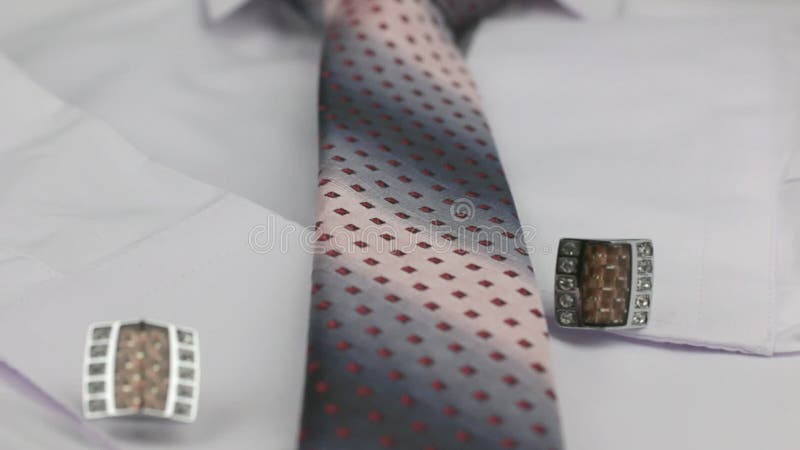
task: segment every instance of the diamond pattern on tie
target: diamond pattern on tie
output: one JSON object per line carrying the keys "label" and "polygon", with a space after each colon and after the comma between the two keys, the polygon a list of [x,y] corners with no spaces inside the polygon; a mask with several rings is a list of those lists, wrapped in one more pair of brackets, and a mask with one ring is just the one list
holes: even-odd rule
{"label": "diamond pattern on tie", "polygon": [[[550,371],[546,324],[511,196],[473,83],[440,10],[428,0],[352,1],[328,2],[320,92],[320,186],[307,382],[301,441],[302,449],[560,449],[560,432]],[[459,20],[449,15],[449,24]]]}

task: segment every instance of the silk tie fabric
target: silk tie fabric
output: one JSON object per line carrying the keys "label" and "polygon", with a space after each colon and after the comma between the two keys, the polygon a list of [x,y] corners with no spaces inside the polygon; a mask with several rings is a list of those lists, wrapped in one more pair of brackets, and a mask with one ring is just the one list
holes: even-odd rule
{"label": "silk tie fabric", "polygon": [[325,40],[320,83],[320,192],[316,228],[318,243],[314,264],[308,365],[300,448],[306,450],[352,450],[390,448],[430,450],[561,449],[561,435],[550,369],[547,327],[513,201],[473,84],[453,34],[474,21],[498,2],[408,0],[374,1],[325,1]]}

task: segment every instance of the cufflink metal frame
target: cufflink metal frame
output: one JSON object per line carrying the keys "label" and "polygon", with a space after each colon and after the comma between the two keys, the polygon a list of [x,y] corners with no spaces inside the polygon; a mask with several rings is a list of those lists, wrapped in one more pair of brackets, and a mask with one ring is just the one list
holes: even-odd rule
{"label": "cufflink metal frame", "polygon": [[150,416],[188,423],[196,419],[198,404],[200,374],[199,339],[197,331],[190,328],[152,321],[139,320],[135,321],[118,321],[91,325],[87,333],[83,374],[83,412],[86,419],[126,416]]}
{"label": "cufflink metal frame", "polygon": [[563,327],[605,329],[631,329],[644,327],[648,323],[653,293],[653,245],[651,239],[593,240],[566,238],[560,240],[556,265],[555,288],[555,314],[557,323]]}

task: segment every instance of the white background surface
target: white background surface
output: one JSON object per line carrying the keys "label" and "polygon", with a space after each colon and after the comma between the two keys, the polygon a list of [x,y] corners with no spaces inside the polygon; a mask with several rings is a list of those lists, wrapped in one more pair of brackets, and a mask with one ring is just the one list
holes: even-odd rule
{"label": "white background surface", "polygon": [[[48,116],[41,129],[14,129],[50,137],[31,144],[0,147],[6,181],[12,172],[20,175],[2,191],[1,214],[0,245],[4,262],[0,285],[21,273],[36,274],[3,290],[0,319],[0,353],[68,405],[79,409],[80,354],[86,325],[93,321],[142,316],[185,323],[202,332],[204,367],[200,422],[186,428],[149,423],[101,421],[95,425],[124,448],[291,448],[302,386],[301,364],[310,258],[295,244],[284,253],[256,254],[247,246],[248,231],[276,212],[293,223],[276,217],[273,227],[311,224],[316,183],[315,107],[317,43],[312,34],[275,7],[247,8],[209,29],[204,27],[192,2],[154,0],[135,2],[14,2],[0,22],[1,49],[47,90],[107,122],[114,131],[78,115],[87,133],[47,135],[75,111]],[[719,70],[762,58],[758,51],[775,50],[765,22],[728,24],[722,4],[763,11],[765,16],[793,9],[793,5],[741,0],[696,3],[643,0],[627,4],[647,14],[666,11],[671,19],[626,19],[625,23],[594,23],[578,27],[557,16],[492,19],[476,38],[470,55],[523,218],[540,229],[543,243],[555,236],[539,216],[552,184],[559,153],[594,144],[631,152],[629,129],[619,124],[638,119],[637,138],[666,143],[706,99],[718,107],[725,91],[697,100],[674,101],[674,94],[687,92],[682,75],[701,73],[719,77],[699,86],[764,91],[763,80],[789,76],[761,67],[728,76]],[[800,417],[800,356],[766,358],[664,345],[650,345],[609,334],[554,331],[553,349],[568,448],[575,450],[634,449],[795,449],[799,446],[795,431]],[[80,448],[75,435],[24,404],[9,390],[0,390],[0,443],[13,448],[48,448],[53,441]],[[679,68],[678,76],[657,78],[651,89],[627,75],[656,73],[659,68]],[[766,121],[782,139],[764,151],[785,149],[794,144],[782,120]],[[675,105],[660,113],[671,121],[646,126],[646,103]],[[742,58],[715,59],[732,65],[706,63],[700,49],[735,55],[745,44]],[[703,142],[727,142],[714,121],[703,128]],[[592,60],[605,63],[594,81],[580,76]],[[14,105],[3,101],[0,117],[14,117]],[[78,181],[88,188],[76,192],[57,188]],[[546,291],[549,267],[536,267]],[[767,113],[779,111],[779,104],[766,102]],[[54,187],[44,189],[40,180],[50,179]]]}

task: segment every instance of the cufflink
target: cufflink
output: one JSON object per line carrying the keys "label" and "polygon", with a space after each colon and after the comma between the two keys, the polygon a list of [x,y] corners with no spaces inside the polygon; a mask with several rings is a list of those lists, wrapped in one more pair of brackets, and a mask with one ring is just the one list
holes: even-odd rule
{"label": "cufflink", "polygon": [[86,419],[123,416],[151,416],[189,423],[196,419],[199,389],[199,344],[197,331],[189,328],[149,321],[120,321],[94,324],[89,327],[86,342],[83,379],[83,412]]}
{"label": "cufflink", "polygon": [[563,327],[632,329],[645,327],[648,322],[653,291],[653,241],[641,239],[621,240],[589,240],[568,238],[560,240],[556,265],[555,288],[555,312],[557,323]]}

